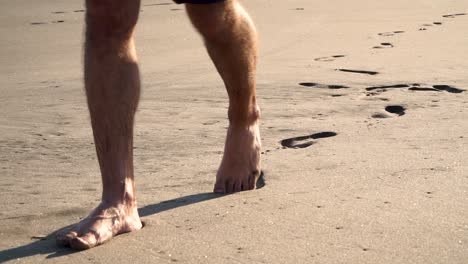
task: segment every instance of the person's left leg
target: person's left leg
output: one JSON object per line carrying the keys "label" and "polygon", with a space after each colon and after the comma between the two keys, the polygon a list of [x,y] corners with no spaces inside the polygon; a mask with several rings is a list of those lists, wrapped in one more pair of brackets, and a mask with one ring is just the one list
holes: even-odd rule
{"label": "person's left leg", "polygon": [[[214,191],[218,193],[230,193],[254,189],[260,174],[260,151],[261,145],[259,127],[259,121],[260,111],[256,101],[255,78],[257,55],[257,37],[255,28],[252,21],[247,13],[236,0],[226,0],[208,4],[186,4],[187,12],[194,26],[202,35],[209,54],[222,78],[226,87],[229,98],[229,108],[228,112],[229,122],[224,154],[221,164],[218,170]],[[189,2],[198,2],[190,0]]]}

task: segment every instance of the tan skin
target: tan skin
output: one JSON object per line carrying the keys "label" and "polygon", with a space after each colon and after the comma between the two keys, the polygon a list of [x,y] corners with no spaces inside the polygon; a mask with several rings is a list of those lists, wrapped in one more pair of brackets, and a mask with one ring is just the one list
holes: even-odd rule
{"label": "tan skin", "polygon": [[[140,0],[86,0],[85,84],[86,92],[95,142],[103,183],[102,201],[92,213],[70,231],[63,232],[57,235],[57,243],[77,249],[87,249],[102,244],[116,235],[141,229],[142,225],[138,214],[135,194],[133,162],[133,135],[134,117],[140,94],[140,80],[133,35],[138,18]],[[228,115],[230,123],[227,134],[224,155],[217,173],[213,192],[220,193],[230,193],[254,189],[260,173],[260,158],[259,109],[256,103],[255,92],[255,74],[257,51],[255,28],[249,16],[236,0],[227,0],[219,3],[199,5],[186,4],[187,13],[194,26],[203,38],[209,54],[224,82],[229,96],[229,106]]]}

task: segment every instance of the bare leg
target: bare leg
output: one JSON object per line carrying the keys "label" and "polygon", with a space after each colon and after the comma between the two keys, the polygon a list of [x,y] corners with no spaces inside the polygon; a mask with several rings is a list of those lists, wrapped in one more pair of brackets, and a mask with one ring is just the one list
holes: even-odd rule
{"label": "bare leg", "polygon": [[260,173],[260,150],[261,146],[259,128],[259,118],[260,112],[256,103],[255,84],[255,77],[257,53],[256,33],[255,28],[249,16],[236,0],[228,0],[219,3],[202,5],[192,4],[186,4],[187,12],[194,26],[202,35],[209,54],[224,82],[229,96],[229,108],[228,113],[230,124],[228,129],[224,155],[217,176],[214,191],[220,193],[229,193],[254,189]]}
{"label": "bare leg", "polygon": [[90,215],[79,223],[73,230],[56,236],[58,243],[68,245],[77,249],[87,249],[103,243],[119,234],[141,229],[142,225],[140,221],[137,209],[134,187],[133,162],[133,131],[134,115],[138,104],[140,84],[138,67],[133,39],[133,31],[137,21],[140,4],[140,0],[87,0],[85,58],[85,85],[97,154],[101,171],[103,187],[102,202]]}

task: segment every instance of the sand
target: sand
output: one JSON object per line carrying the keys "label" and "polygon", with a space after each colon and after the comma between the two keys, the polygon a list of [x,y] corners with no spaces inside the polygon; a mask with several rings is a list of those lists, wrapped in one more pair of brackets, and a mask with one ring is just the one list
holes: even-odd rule
{"label": "sand", "polygon": [[468,90],[468,32],[468,15],[443,16],[468,12],[468,2],[463,0],[421,0],[343,1],[291,0],[287,1],[253,0],[243,2],[258,25],[261,51],[258,78],[258,98],[262,109],[263,163],[267,185],[259,190],[226,196],[211,195],[216,170],[221,158],[226,128],[226,94],[197,34],[192,30],[182,8],[165,0],[143,0],[141,17],[136,35],[144,89],[137,117],[135,144],[136,183],[140,212],[146,225],[141,231],[119,236],[103,246],[82,252],[56,247],[53,232],[79,221],[99,202],[101,184],[83,90],[81,53],[83,25],[83,1],[0,0],[0,18],[0,136],[0,262],[23,263],[425,263],[468,263]]}

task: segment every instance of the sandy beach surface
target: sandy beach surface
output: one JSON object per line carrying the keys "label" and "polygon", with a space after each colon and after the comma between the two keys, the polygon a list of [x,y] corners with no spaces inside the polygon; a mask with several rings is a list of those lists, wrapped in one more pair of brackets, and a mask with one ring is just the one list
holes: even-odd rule
{"label": "sandy beach surface", "polygon": [[422,263],[466,264],[468,260],[468,8],[467,0],[333,0],[243,1],[258,26],[261,53],[258,74],[258,98],[262,110],[263,164],[266,186],[258,190],[223,197],[211,193],[217,168],[221,159],[227,124],[227,97],[221,81],[207,56],[200,38],[191,28],[183,8],[166,0],[144,0],[136,36],[143,80],[143,92],[137,117],[135,141],[136,184],[140,213],[146,225],[141,231],[119,236],[108,243],[87,251],[78,252],[55,246],[54,232],[77,222],[95,206],[100,198],[101,185],[82,82],[83,0],[0,0],[0,246],[0,262],[25,263]]}

